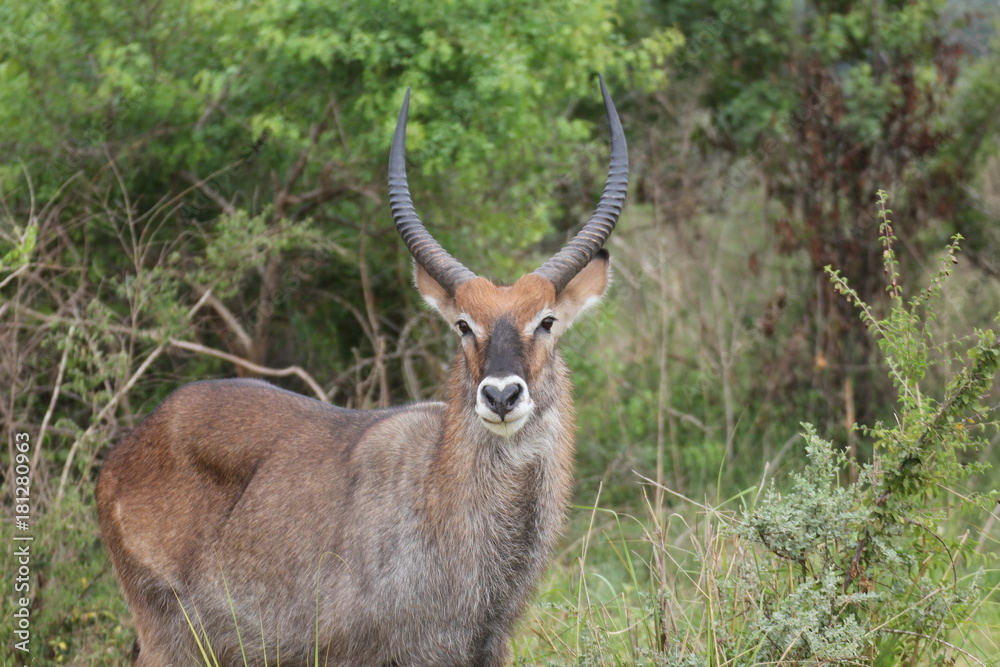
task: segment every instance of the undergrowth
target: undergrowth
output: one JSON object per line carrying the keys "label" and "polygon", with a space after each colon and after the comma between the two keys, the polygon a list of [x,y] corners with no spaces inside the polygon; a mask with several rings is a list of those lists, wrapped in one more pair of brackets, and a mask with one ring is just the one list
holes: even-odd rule
{"label": "undergrowth", "polygon": [[[578,665],[750,666],[755,665],[996,665],[1000,634],[996,540],[980,526],[996,503],[997,493],[965,493],[963,484],[988,468],[973,456],[987,445],[986,434],[997,430],[996,406],[983,405],[1000,366],[1000,340],[994,327],[951,341],[936,341],[931,327],[942,287],[957,260],[960,237],[953,238],[928,286],[906,300],[893,245],[895,239],[885,193],[880,191],[881,235],[889,304],[887,313],[876,313],[835,270],[827,269],[836,290],[855,305],[884,356],[885,367],[898,393],[894,422],[856,427],[874,446],[871,462],[851,461],[844,449],[819,436],[810,424],[802,424],[807,465],[785,480],[762,483],[713,508],[647,480],[654,496],[668,493],[681,503],[666,510],[660,501],[647,501],[645,517],[637,518],[594,509],[580,553],[574,560],[574,578],[553,580],[532,610],[526,634],[517,648],[519,664]],[[937,398],[923,387],[929,368],[957,363],[960,369]],[[605,562],[587,558],[590,548],[600,549]]]}

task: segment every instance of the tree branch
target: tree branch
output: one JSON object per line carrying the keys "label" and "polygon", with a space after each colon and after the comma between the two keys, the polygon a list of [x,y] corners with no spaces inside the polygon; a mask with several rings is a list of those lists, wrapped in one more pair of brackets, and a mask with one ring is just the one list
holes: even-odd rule
{"label": "tree branch", "polygon": [[251,371],[257,374],[275,377],[285,377],[294,375],[307,384],[320,401],[330,402],[323,388],[305,370],[298,366],[292,366],[282,369],[274,369],[260,365],[234,355],[199,344],[186,341],[181,341],[171,338],[168,342],[173,347],[222,359]]}
{"label": "tree branch", "polygon": [[[217,298],[210,293],[206,302],[216,313],[222,320],[228,329],[234,336],[239,348],[240,352],[245,355],[250,355],[252,348],[252,341],[234,314]],[[193,290],[200,296],[209,290],[195,283],[189,283]]]}
{"label": "tree branch", "polygon": [[185,170],[178,172],[182,177],[190,182],[196,188],[202,191],[208,197],[220,206],[223,212],[227,215],[231,215],[235,214],[235,209],[232,203],[228,201],[207,184],[208,179],[201,179],[194,174]]}

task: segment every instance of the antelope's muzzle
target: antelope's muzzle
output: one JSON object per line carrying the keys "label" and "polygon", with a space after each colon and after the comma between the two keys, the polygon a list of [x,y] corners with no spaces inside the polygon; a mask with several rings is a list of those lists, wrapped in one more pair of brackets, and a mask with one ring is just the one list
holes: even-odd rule
{"label": "antelope's muzzle", "polygon": [[500,435],[510,436],[522,427],[527,421],[535,407],[526,384],[522,378],[516,375],[509,375],[502,377],[489,376],[479,384],[476,403],[476,412],[487,429]]}

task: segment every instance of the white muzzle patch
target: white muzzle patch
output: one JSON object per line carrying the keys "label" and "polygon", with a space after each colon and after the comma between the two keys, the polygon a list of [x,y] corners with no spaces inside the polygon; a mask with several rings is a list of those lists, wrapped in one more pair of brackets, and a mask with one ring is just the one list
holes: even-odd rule
{"label": "white muzzle patch", "polygon": [[515,375],[501,377],[487,377],[478,386],[476,398],[476,412],[485,428],[496,434],[509,437],[515,433],[527,422],[535,407],[527,386],[523,379]]}

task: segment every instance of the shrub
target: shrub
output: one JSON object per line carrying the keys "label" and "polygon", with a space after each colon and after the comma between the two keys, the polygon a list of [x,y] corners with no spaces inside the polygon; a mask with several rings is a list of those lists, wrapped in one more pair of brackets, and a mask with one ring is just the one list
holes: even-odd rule
{"label": "shrub", "polygon": [[[879,665],[955,664],[960,658],[976,664],[999,664],[994,652],[978,645],[973,622],[997,587],[986,586],[987,572],[969,530],[955,530],[960,513],[987,510],[996,495],[959,492],[968,477],[987,469],[971,455],[985,446],[987,430],[997,431],[996,408],[984,404],[1000,366],[1000,339],[995,328],[939,344],[931,329],[942,287],[957,260],[960,237],[954,237],[928,286],[906,301],[893,249],[894,236],[884,193],[880,191],[881,235],[889,301],[886,314],[877,314],[836,271],[828,270],[835,289],[856,306],[879,347],[898,396],[894,423],[858,428],[872,442],[873,459],[862,464],[803,424],[807,464],[784,482],[746,491],[716,507],[700,504],[662,486],[658,490],[683,499],[694,512],[649,505],[650,520],[632,522],[616,513],[608,545],[625,570],[616,578],[596,550],[588,557],[591,528],[578,563],[578,582],[566,606],[552,603],[553,591],[535,614],[542,626],[534,635],[549,638],[554,653],[566,655],[566,632],[575,633],[576,664],[730,665]],[[928,388],[930,368],[961,363],[939,400]],[[747,498],[739,512],[725,507]],[[556,622],[563,630],[544,629]]]}

